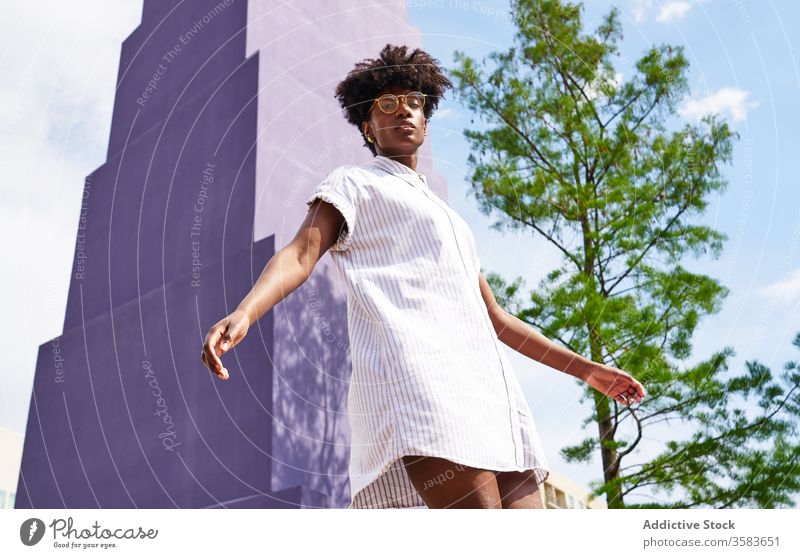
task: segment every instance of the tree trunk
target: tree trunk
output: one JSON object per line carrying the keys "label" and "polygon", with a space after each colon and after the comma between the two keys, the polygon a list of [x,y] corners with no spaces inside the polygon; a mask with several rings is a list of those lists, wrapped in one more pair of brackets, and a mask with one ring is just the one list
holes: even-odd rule
{"label": "tree trunk", "polygon": [[[592,389],[596,410],[599,438],[601,445],[601,454],[604,473],[604,479],[606,483],[619,479],[619,463],[616,449],[608,447],[603,442],[614,440],[613,423],[611,415],[611,407],[608,397]],[[620,484],[615,484],[607,494],[607,508],[625,508]],[[595,335],[591,328],[590,335],[591,357],[594,362],[603,362],[599,339]]]}
{"label": "tree trunk", "polygon": [[[610,407],[608,399],[602,394],[595,392],[594,395],[595,405],[598,412],[598,426],[599,438],[602,445],[605,440],[613,441],[613,423],[610,413]],[[601,453],[604,472],[604,479],[606,483],[617,479],[619,475],[619,465],[617,457],[617,453],[615,449],[601,446]],[[621,486],[615,485],[607,494],[607,502],[608,508],[623,508],[624,504],[622,495]]]}

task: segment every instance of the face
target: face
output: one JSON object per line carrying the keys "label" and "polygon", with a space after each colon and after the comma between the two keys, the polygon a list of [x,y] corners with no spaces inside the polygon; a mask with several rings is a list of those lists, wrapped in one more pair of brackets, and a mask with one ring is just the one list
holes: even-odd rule
{"label": "face", "polygon": [[[368,120],[362,123],[362,129],[367,137],[371,137],[378,155],[396,156],[414,154],[424,141],[427,128],[427,122],[424,116],[424,106],[414,109],[409,108],[406,103],[406,99],[402,98],[393,114],[385,114],[374,101],[368,115]],[[412,88],[387,88],[380,91],[376,96],[377,98],[384,94],[389,93],[400,95],[414,91]],[[400,126],[411,124],[414,128],[404,128]]]}

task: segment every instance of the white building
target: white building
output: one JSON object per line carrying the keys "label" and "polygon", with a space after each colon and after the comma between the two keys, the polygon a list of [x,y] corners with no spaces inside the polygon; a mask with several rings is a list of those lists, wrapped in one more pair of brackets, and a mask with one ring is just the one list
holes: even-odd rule
{"label": "white building", "polygon": [[544,485],[545,508],[550,509],[606,509],[607,505],[605,501],[599,498],[590,499],[587,491],[571,480],[551,468],[549,476]]}

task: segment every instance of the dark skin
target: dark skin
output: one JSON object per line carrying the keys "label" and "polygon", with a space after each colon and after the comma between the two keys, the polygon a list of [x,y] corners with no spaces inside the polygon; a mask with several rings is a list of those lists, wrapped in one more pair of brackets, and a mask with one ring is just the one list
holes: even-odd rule
{"label": "dark skin", "polygon": [[[344,218],[334,206],[318,198],[311,206],[292,241],[269,260],[256,283],[234,312],[211,327],[204,342],[200,360],[222,380],[229,380],[229,375],[219,358],[242,341],[252,324],[307,280],[319,260],[336,241],[345,226]],[[503,472],[467,467],[439,457],[407,455],[403,459],[409,478],[428,507],[435,508],[455,507],[478,508],[544,508],[542,497],[530,471],[513,471]],[[640,402],[645,394],[643,386],[628,373],[616,368],[593,362],[552,341],[515,316],[505,311],[497,302],[483,274],[479,272],[479,287],[490,318],[499,339],[508,346],[526,356],[585,381],[594,388],[623,405]],[[394,113],[386,114],[374,104],[362,126],[365,135],[373,140],[377,153],[397,161],[416,171],[419,147],[423,144],[427,130],[424,108],[410,109],[403,98]],[[414,90],[406,88],[391,88],[380,91],[377,96],[385,93],[404,94]],[[402,129],[401,124],[413,124],[413,129]]]}
{"label": "dark skin", "polygon": [[409,478],[428,508],[512,509],[540,509],[544,507],[540,491],[531,471],[498,471],[469,467],[442,458],[416,455],[405,455],[403,461]]}
{"label": "dark skin", "polygon": [[[374,103],[369,113],[369,119],[362,123],[362,129],[366,137],[372,139],[378,155],[389,157],[407,166],[416,171],[418,158],[417,153],[425,138],[427,131],[427,121],[424,115],[424,107],[417,109],[409,109],[403,97],[397,108],[393,114],[386,114]],[[401,95],[416,90],[408,88],[386,88],[377,93],[376,98],[386,93]],[[410,123],[414,126],[414,130],[404,130],[399,126]]]}

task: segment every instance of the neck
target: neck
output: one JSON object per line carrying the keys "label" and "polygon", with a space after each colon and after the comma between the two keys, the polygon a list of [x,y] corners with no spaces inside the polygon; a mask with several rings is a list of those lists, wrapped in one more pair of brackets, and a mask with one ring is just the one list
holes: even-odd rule
{"label": "neck", "polygon": [[416,172],[417,160],[417,152],[407,155],[393,155],[386,153],[379,153],[377,154],[391,159],[400,163],[410,168]]}

